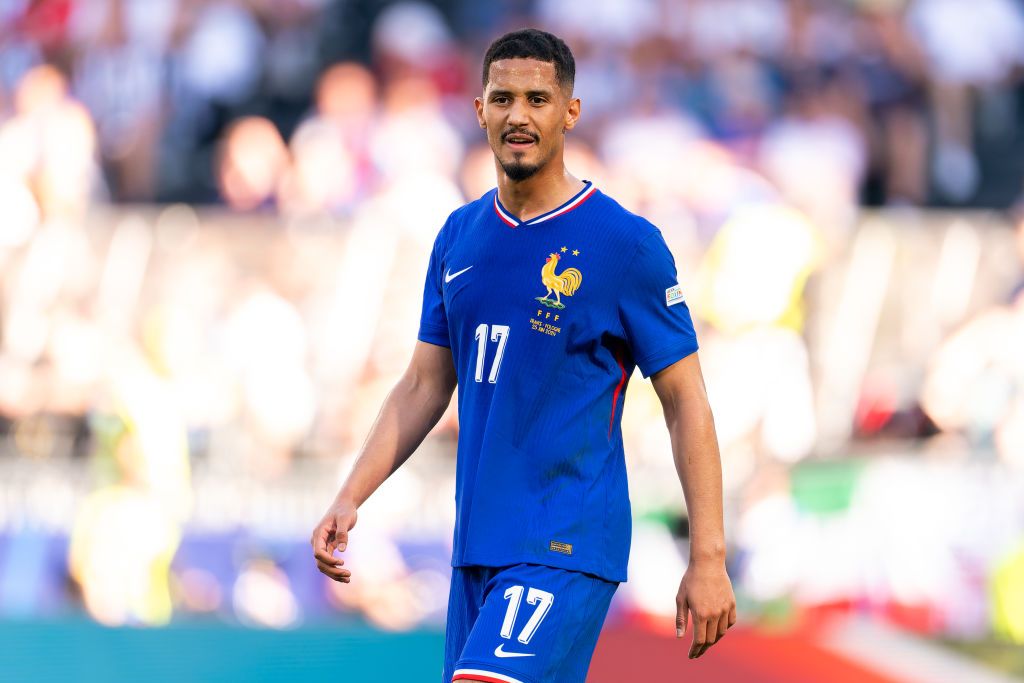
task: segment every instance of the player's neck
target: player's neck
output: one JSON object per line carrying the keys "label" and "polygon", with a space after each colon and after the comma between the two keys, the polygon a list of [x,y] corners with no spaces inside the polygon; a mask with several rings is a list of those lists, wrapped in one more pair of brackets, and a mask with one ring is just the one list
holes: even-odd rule
{"label": "player's neck", "polygon": [[544,167],[531,177],[521,181],[512,181],[498,166],[498,198],[504,208],[521,221],[528,221],[562,205],[583,189],[585,183],[570,174],[563,164],[550,164],[550,170]]}

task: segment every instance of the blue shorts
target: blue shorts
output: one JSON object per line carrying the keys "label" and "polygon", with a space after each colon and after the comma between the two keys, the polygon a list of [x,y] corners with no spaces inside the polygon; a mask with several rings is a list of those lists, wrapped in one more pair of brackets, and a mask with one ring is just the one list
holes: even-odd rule
{"label": "blue shorts", "polygon": [[587,574],[539,565],[521,564],[508,567],[453,567],[448,609],[443,683],[467,679],[474,679],[496,683],[583,683],[612,597],[618,585]]}

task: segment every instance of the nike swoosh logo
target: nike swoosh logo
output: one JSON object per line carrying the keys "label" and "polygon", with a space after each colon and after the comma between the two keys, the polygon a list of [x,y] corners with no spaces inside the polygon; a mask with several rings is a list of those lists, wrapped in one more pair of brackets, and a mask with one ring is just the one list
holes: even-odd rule
{"label": "nike swoosh logo", "polygon": [[470,266],[453,274],[451,272],[449,267],[449,269],[445,276],[445,283],[448,283],[460,275],[464,273],[474,266]]}
{"label": "nike swoosh logo", "polygon": [[526,657],[535,656],[535,654],[529,653],[523,653],[505,652],[503,649],[503,644],[499,644],[494,652],[495,656],[500,658],[517,657]]}

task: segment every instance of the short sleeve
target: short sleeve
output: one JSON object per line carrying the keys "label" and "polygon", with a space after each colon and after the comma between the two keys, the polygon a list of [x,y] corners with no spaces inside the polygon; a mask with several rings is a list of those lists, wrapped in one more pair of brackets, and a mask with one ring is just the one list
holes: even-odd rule
{"label": "short sleeve", "polygon": [[648,377],[695,352],[698,346],[690,313],[679,284],[674,259],[660,232],[656,231],[641,241],[626,271],[619,303],[619,317],[634,359],[644,377]]}
{"label": "short sleeve", "polygon": [[443,239],[444,231],[442,230],[435,241],[429,262],[424,287],[422,308],[418,339],[421,341],[445,347],[451,347],[447,316],[444,304],[442,287],[443,269]]}

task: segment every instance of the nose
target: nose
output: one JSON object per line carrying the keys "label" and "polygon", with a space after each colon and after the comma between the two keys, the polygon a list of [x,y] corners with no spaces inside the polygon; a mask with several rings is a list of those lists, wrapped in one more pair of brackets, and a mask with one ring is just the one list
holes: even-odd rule
{"label": "nose", "polygon": [[524,126],[528,123],[526,102],[520,98],[515,98],[509,108],[508,113],[508,125],[514,127],[520,127]]}

